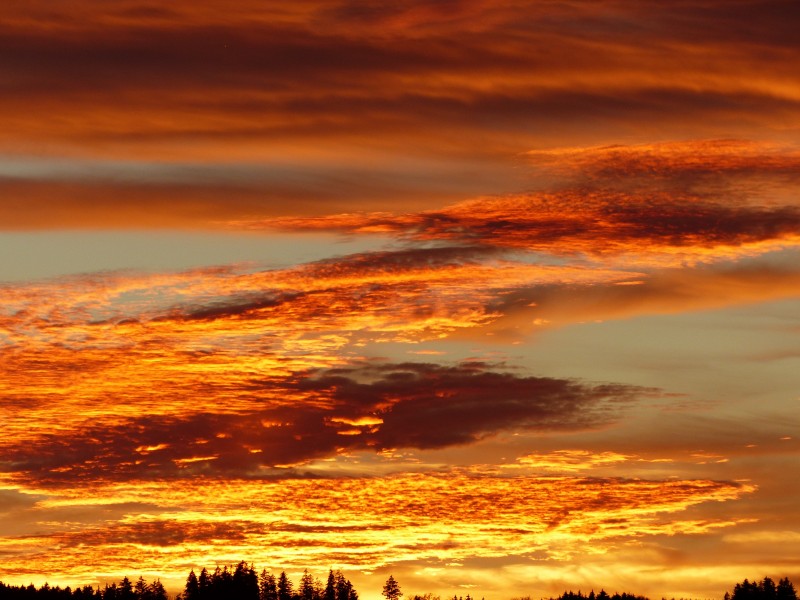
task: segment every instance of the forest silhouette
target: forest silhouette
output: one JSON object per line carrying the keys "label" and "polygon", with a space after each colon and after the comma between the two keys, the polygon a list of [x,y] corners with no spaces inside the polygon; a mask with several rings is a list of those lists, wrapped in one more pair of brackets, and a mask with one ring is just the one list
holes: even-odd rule
{"label": "forest silhouette", "polygon": [[[32,584],[15,586],[0,582],[0,600],[33,599],[148,600],[359,600],[359,595],[350,581],[339,571],[330,570],[324,583],[304,570],[297,587],[283,570],[277,577],[265,569],[258,573],[253,565],[243,561],[234,566],[218,566],[211,572],[205,567],[198,573],[190,570],[183,591],[171,597],[158,578],[148,583],[141,575],[134,583],[126,576],[118,583],[106,584],[102,586],[52,587],[47,583],[37,588]],[[745,580],[735,584],[730,592],[725,592],[722,600],[799,600],[794,585],[787,577],[775,581],[767,576],[760,580]],[[601,588],[597,594],[593,590],[587,594],[569,591],[549,600],[651,600],[645,596],[627,593],[615,593],[611,595]],[[381,592],[386,600],[400,600],[403,595],[398,581],[390,574]],[[441,596],[428,593],[405,596],[407,600],[442,600]],[[468,593],[466,597],[455,595],[443,600],[475,600]],[[533,600],[530,595],[510,600]]]}

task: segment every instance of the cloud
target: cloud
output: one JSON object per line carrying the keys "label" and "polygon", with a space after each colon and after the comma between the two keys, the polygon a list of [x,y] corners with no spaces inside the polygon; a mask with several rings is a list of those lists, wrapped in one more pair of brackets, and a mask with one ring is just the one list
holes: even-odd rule
{"label": "cloud", "polygon": [[657,267],[729,259],[797,245],[800,228],[800,208],[793,199],[797,187],[800,156],[793,148],[740,140],[695,140],[644,145],[569,148],[527,153],[533,162],[551,177],[541,191],[476,199],[417,213],[350,213],[317,217],[290,217],[264,222],[234,221],[229,227],[250,229],[269,228],[306,231],[323,230],[360,234],[383,233],[414,243],[432,242],[610,260],[621,257],[627,263]]}
{"label": "cloud", "polygon": [[[439,448],[468,444],[504,431],[571,431],[601,427],[613,422],[625,407],[646,396],[652,396],[657,390],[617,384],[594,384],[555,378],[520,376],[488,364],[473,362],[449,367],[424,363],[373,363],[294,374],[290,377],[244,378],[229,392],[250,400],[240,400],[237,411],[228,405],[221,414],[210,405],[202,412],[197,406],[174,397],[167,413],[116,420],[103,425],[81,424],[53,433],[45,423],[37,423],[24,442],[11,440],[4,442],[3,470],[43,484],[70,485],[76,480],[124,479],[148,477],[189,477],[201,474],[271,475],[271,469],[305,465],[313,460],[337,456],[345,451],[399,448]],[[292,400],[265,402],[257,392],[266,390],[269,397]]]}
{"label": "cloud", "polygon": [[17,489],[8,489],[0,488],[0,514],[6,514],[10,512],[29,508],[35,505],[43,496],[23,492]]}
{"label": "cloud", "polygon": [[187,568],[207,566],[211,558],[222,564],[238,562],[243,555],[256,564],[299,572],[310,564],[334,565],[359,571],[399,565],[406,561],[486,559],[509,556],[509,548],[526,548],[526,554],[565,561],[588,548],[603,554],[622,541],[646,540],[650,536],[689,534],[700,535],[735,524],[738,518],[731,507],[724,518],[695,519],[688,510],[702,504],[732,501],[754,491],[752,486],[722,481],[696,480],[651,481],[604,478],[466,476],[461,473],[400,473],[389,477],[266,481],[209,477],[183,481],[150,479],[127,482],[105,482],[61,489],[55,499],[59,507],[111,500],[131,505],[156,496],[164,513],[128,514],[125,521],[67,526],[59,530],[1,540],[17,547],[18,553],[3,560],[0,575],[4,581],[30,580],[37,567],[58,581],[96,581],[98,557],[103,556],[101,574],[155,573],[182,586]]}
{"label": "cloud", "polygon": [[[3,356],[22,390],[37,381],[22,376],[28,364],[32,369],[41,359],[56,364],[80,363],[83,370],[92,371],[90,367],[128,370],[137,364],[130,359],[160,351],[164,363],[148,366],[153,377],[170,362],[202,357],[210,369],[216,361],[269,360],[285,372],[293,361],[298,369],[325,364],[306,361],[315,355],[308,350],[316,346],[319,351],[369,341],[415,341],[440,338],[458,329],[480,326],[496,318],[489,307],[498,294],[519,287],[557,282],[576,284],[624,280],[638,274],[610,269],[520,263],[491,248],[455,247],[414,249],[359,254],[278,270],[259,269],[251,265],[236,265],[165,274],[105,273],[0,287],[4,302],[0,323],[7,344],[20,350]],[[238,353],[235,358],[230,349],[235,341]]]}
{"label": "cloud", "polygon": [[[589,385],[573,381],[534,377],[521,377],[508,373],[494,372],[488,364],[466,363],[450,368],[421,363],[407,363],[398,365],[375,365],[356,370],[336,368],[304,382],[304,386],[334,390],[334,399],[344,402],[344,411],[361,407],[376,411],[383,421],[368,443],[380,448],[399,447],[433,448],[472,442],[503,429],[562,430],[599,426],[614,418],[615,407],[631,402],[639,396],[656,391],[616,384]],[[366,383],[360,381],[365,377],[371,380]]]}
{"label": "cloud", "polygon": [[536,327],[556,327],[578,322],[627,318],[656,314],[672,314],[792,298],[800,294],[800,272],[789,266],[755,263],[732,266],[708,266],[691,269],[666,269],[652,274],[645,278],[629,281],[630,285],[599,285],[583,288],[579,295],[567,286],[547,286],[510,293],[496,309],[502,316],[493,323],[492,328],[503,329],[515,325],[529,325],[535,320]]}
{"label": "cloud", "polygon": [[[243,3],[220,19],[214,2],[167,10],[128,3],[102,6],[82,0],[66,11],[37,4],[13,7],[0,16],[5,33],[0,50],[7,58],[0,109],[0,152],[39,166],[53,158],[77,161],[61,179],[17,178],[2,183],[2,196],[17,198],[0,212],[4,228],[52,227],[60,223],[57,213],[73,226],[127,227],[138,225],[208,226],[209,222],[297,214],[317,215],[344,210],[356,200],[365,210],[391,210],[528,188],[538,182],[517,168],[524,151],[568,144],[595,146],[619,139],[665,140],[692,136],[785,137],[800,113],[794,64],[797,45],[787,28],[796,9],[786,1],[682,4],[680,11],[669,11],[657,3],[517,2],[494,5],[485,2],[407,3],[392,6],[306,1],[284,8]],[[136,177],[96,181],[112,158],[128,162]],[[201,172],[212,191],[173,177],[188,165]],[[114,208],[97,200],[114,196]],[[154,204],[161,218],[148,217]]]}
{"label": "cloud", "polygon": [[[701,309],[798,295],[797,269],[762,255],[798,246],[798,149],[787,145],[799,119],[795,1],[593,2],[568,1],[402,0],[394,3],[303,0],[278,6],[246,0],[224,8],[211,0],[164,7],[128,0],[111,3],[78,0],[65,7],[33,0],[2,10],[3,93],[0,99],[0,222],[5,229],[138,227],[327,230],[391,240],[385,250],[274,270],[248,264],[161,274],[107,273],[0,287],[0,404],[2,473],[1,509],[34,520],[0,538],[0,577],[28,583],[40,568],[56,579],[91,581],[136,571],[184,578],[189,566],[249,558],[265,565],[335,564],[370,571],[429,561],[503,560],[512,548],[551,565],[657,540],[702,536],[745,520],[732,502],[755,489],[747,484],[702,479],[657,481],[582,477],[497,477],[518,471],[432,473],[430,461],[471,444],[505,442],[498,434],[556,435],[604,428],[659,391],[630,385],[559,378],[476,361],[444,364],[375,360],[376,355],[403,353],[413,343],[534,329],[586,320]],[[525,447],[530,464],[566,471],[623,463],[631,454],[538,454]],[[392,451],[424,450],[414,473],[336,479],[331,473],[366,473],[415,463],[385,458]],[[731,458],[731,473],[742,455],[707,446],[706,452]],[[91,508],[105,502],[122,503],[108,512]],[[717,515],[704,504],[727,502]]]}
{"label": "cloud", "polygon": [[789,543],[796,543],[800,542],[800,533],[793,531],[779,531],[761,530],[759,531],[751,531],[744,533],[728,534],[722,537],[723,542],[739,544],[766,543],[771,544],[780,543],[784,544]]}
{"label": "cloud", "polygon": [[348,162],[347,157],[309,158],[298,157],[253,160],[241,157],[245,162],[219,161],[205,157],[178,163],[149,160],[144,157],[124,157],[120,160],[52,159],[30,156],[9,159],[0,153],[0,194],[18,201],[0,206],[3,230],[28,230],[64,228],[159,229],[218,229],[231,220],[286,215],[289,200],[293,214],[318,214],[323,211],[352,209],[361,206],[368,209],[378,204],[407,204],[408,200],[420,207],[431,201],[446,203],[480,192],[485,193],[496,189],[497,174],[513,170],[496,162],[483,163],[474,158],[468,160],[470,173],[464,174],[465,166],[463,160],[431,157],[394,161],[387,157],[384,164],[354,167],[352,163],[362,161],[358,155]]}
{"label": "cloud", "polygon": [[587,450],[574,450],[558,450],[547,453],[533,453],[525,455],[517,459],[517,464],[508,466],[515,467],[529,468],[539,471],[560,473],[576,473],[582,471],[594,469],[598,467],[617,466],[637,457],[608,451],[594,453]]}
{"label": "cloud", "polygon": [[78,478],[185,477],[200,474],[295,475],[285,469],[347,452],[396,448],[440,448],[473,443],[502,431],[521,430],[552,432],[597,428],[614,422],[623,407],[657,392],[639,387],[518,374],[502,365],[473,362],[455,364],[362,362],[364,344],[383,341],[408,342],[451,336],[460,329],[504,330],[521,323],[521,331],[584,320],[683,310],[783,297],[797,293],[797,275],[790,269],[750,267],[661,271],[650,275],[560,266],[541,266],[509,261],[504,250],[488,246],[407,249],[353,255],[275,271],[233,266],[153,275],[109,273],[3,287],[4,306],[0,321],[6,341],[2,355],[4,395],[0,404],[8,434],[4,443],[4,470],[64,485]]}
{"label": "cloud", "polygon": [[[440,366],[415,363],[366,367],[360,363],[368,344],[389,341],[403,343],[441,339],[462,328],[481,328],[502,316],[492,306],[512,290],[555,282],[576,285],[627,279],[638,274],[605,269],[519,263],[490,247],[433,247],[358,254],[273,271],[242,264],[161,274],[102,273],[2,286],[1,409],[7,434],[4,466],[64,482],[110,474],[128,477],[147,473],[170,476],[214,472],[257,473],[261,466],[279,467],[335,455],[345,449],[382,449],[393,445],[430,448],[469,443],[514,426],[545,430],[595,427],[614,419],[611,397],[631,401],[641,390],[619,385],[599,385],[517,375],[485,365]],[[507,390],[493,410],[487,413],[475,390],[493,391],[496,385]],[[450,419],[458,428],[438,431],[433,420]],[[382,420],[373,432],[358,425],[371,417]],[[404,400],[384,416],[392,392]],[[428,395],[432,385],[444,395],[440,398]],[[263,423],[287,424],[272,429]]]}
{"label": "cloud", "polygon": [[308,219],[296,218],[273,221],[275,226],[301,230],[340,230],[354,232],[392,232],[411,240],[475,245],[537,252],[559,256],[584,255],[599,257],[625,256],[638,265],[710,261],[797,245],[800,228],[800,208],[793,206],[732,206],[699,198],[680,199],[661,193],[642,194],[590,189],[476,200],[453,205],[440,210],[394,218],[384,215],[348,215]]}
{"label": "cloud", "polygon": [[[532,164],[544,170],[562,174],[565,178],[609,186],[622,185],[629,189],[639,187],[668,186],[678,191],[702,192],[712,182],[723,181],[726,189],[733,188],[733,183],[752,178],[779,183],[797,183],[800,154],[794,147],[749,140],[720,139],[716,140],[693,140],[632,145],[617,145],[594,147],[561,148],[527,152]],[[712,191],[719,192],[718,188],[712,187]]]}

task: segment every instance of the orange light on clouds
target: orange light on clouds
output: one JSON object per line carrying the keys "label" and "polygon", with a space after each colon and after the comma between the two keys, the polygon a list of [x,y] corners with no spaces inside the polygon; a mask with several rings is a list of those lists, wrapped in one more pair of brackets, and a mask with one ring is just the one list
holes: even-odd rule
{"label": "orange light on clouds", "polygon": [[[24,560],[5,562],[0,574],[4,579],[27,580],[38,575],[26,567],[33,562],[46,565],[50,574],[66,580],[91,576],[83,565],[96,564],[100,556],[117,570],[108,572],[109,577],[121,576],[131,568],[141,572],[160,572],[166,579],[183,579],[185,566],[232,561],[243,552],[259,565],[296,571],[310,564],[335,565],[353,572],[372,571],[401,560],[445,562],[504,555],[511,546],[531,556],[570,559],[590,547],[599,554],[616,544],[650,535],[694,535],[734,525],[738,519],[698,520],[681,515],[688,507],[707,502],[725,502],[754,491],[753,486],[707,481],[629,481],[618,479],[509,477],[505,478],[442,473],[420,474],[416,473],[375,479],[251,481],[202,478],[192,482],[178,480],[89,485],[80,494],[67,488],[37,492],[34,504],[20,512],[19,518],[35,519],[37,513],[66,514],[75,509],[91,506],[108,511],[122,510],[124,516],[117,522],[90,521],[65,527],[54,522],[43,531],[17,539]],[[44,549],[62,547],[60,553]]]}
{"label": "orange light on clouds", "polygon": [[[394,573],[406,592],[492,598],[556,596],[566,589],[625,591],[659,597],[719,597],[739,579],[800,575],[788,558],[800,553],[797,472],[800,450],[796,413],[800,283],[800,89],[796,6],[783,0],[680,3],[680,7],[652,1],[370,2],[307,0],[285,3],[199,1],[154,7],[139,0],[54,2],[33,0],[0,6],[3,93],[0,97],[0,260],[13,265],[14,281],[0,282],[0,579],[10,583],[93,584],[144,574],[179,592],[189,569],[246,560],[275,571],[345,569],[365,600],[377,598],[383,579]],[[159,242],[146,261],[137,255],[157,230]],[[71,254],[83,231],[94,240]]]}

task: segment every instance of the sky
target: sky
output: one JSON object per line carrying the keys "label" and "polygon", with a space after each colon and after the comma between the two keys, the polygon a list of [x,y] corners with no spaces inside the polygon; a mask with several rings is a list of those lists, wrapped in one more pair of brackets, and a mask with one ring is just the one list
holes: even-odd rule
{"label": "sky", "polygon": [[142,575],[179,592],[189,570],[247,561],[297,580],[305,567],[320,579],[340,568],[365,600],[376,600],[389,573],[407,594],[467,595],[494,600],[603,588],[655,597],[719,598],[742,578],[789,577],[800,584],[800,420],[800,7],[795,0],[438,0],[154,3],[146,0],[5,0],[0,9],[0,580],[10,584],[96,585]]}

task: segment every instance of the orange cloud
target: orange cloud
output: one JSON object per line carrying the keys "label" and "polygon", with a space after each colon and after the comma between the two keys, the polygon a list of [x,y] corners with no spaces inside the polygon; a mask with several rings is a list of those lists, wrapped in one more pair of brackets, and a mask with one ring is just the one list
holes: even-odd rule
{"label": "orange cloud", "polygon": [[[511,290],[550,282],[574,285],[627,279],[634,274],[611,270],[518,263],[483,248],[430,248],[360,254],[276,271],[233,266],[163,274],[104,273],[1,288],[0,409],[7,431],[5,468],[22,469],[43,479],[66,481],[79,477],[216,472],[253,473],[260,468],[302,463],[352,448],[435,447],[469,443],[512,427],[552,430],[597,426],[614,418],[606,405],[613,399],[629,401],[647,391],[625,386],[585,384],[566,380],[519,376],[479,363],[458,366],[362,364],[365,345],[389,341],[407,343],[444,338],[463,328],[480,328],[502,316],[492,307]],[[486,414],[474,390],[493,391],[503,386],[502,403]],[[443,417],[460,427],[444,433],[428,424]]]}
{"label": "orange cloud", "polygon": [[512,468],[518,466],[544,472],[555,472],[568,473],[594,469],[598,467],[619,465],[632,459],[632,456],[609,451],[595,453],[585,450],[559,450],[548,453],[536,453],[528,454],[519,458],[516,465],[507,465]]}
{"label": "orange cloud", "polygon": [[[386,478],[309,479],[340,471],[370,472],[416,461],[398,456],[412,448],[428,448],[425,459],[507,432],[576,432],[612,424],[626,406],[657,391],[634,386],[528,375],[501,363],[394,363],[374,357],[422,342],[534,329],[585,320],[699,309],[798,296],[797,269],[748,258],[799,247],[800,221],[797,195],[800,154],[790,142],[800,120],[796,5],[784,0],[682,3],[679,11],[663,2],[401,1],[390,3],[301,0],[280,6],[247,0],[223,8],[214,0],[155,7],[133,0],[112,2],[8,2],[0,11],[3,92],[0,96],[0,222],[3,229],[78,228],[197,228],[327,230],[389,238],[392,249],[274,270],[247,264],[163,274],[108,273],[0,287],[0,482],[0,507],[10,528],[0,538],[1,578],[27,584],[41,567],[55,579],[91,581],[137,572],[166,573],[180,584],[188,566],[246,559],[294,568],[323,563],[362,569],[508,559],[509,548],[525,548],[518,560],[562,562],[657,537],[703,535],[744,520],[732,507],[720,518],[703,503],[730,501],[754,490],[750,485],[704,480],[651,481],[580,477],[503,477],[476,473],[409,473]],[[528,454],[517,467],[574,473],[632,461],[632,454],[572,451]],[[706,463],[744,456],[710,447]],[[788,457],[794,441],[774,439]]]}
{"label": "orange cloud", "polygon": [[334,564],[350,570],[370,570],[407,561],[461,561],[473,557],[505,557],[511,548],[524,548],[528,557],[565,559],[588,549],[601,554],[619,541],[675,534],[697,535],[736,524],[737,517],[694,519],[685,511],[702,503],[731,501],[753,491],[753,486],[701,480],[652,481],[590,478],[472,477],[461,474],[411,473],[384,478],[261,481],[205,478],[176,482],[143,481],[85,486],[80,490],[65,488],[27,508],[21,505],[17,517],[45,519],[84,507],[121,509],[125,517],[116,522],[73,522],[68,528],[53,521],[34,535],[2,538],[2,547],[16,547],[18,559],[7,557],[0,569],[0,577],[9,582],[38,577],[32,563],[60,581],[96,581],[98,577],[134,572],[155,572],[182,584],[187,565],[204,565],[211,561],[229,562],[245,555],[259,565],[278,565],[290,571],[314,564]]}
{"label": "orange cloud", "polygon": [[605,182],[627,180],[643,184],[648,180],[669,184],[672,179],[675,184],[700,183],[705,179],[722,177],[738,179],[750,176],[762,176],[774,178],[782,175],[785,180],[797,182],[800,165],[800,153],[795,148],[774,143],[745,140],[720,139],[716,140],[693,140],[631,145],[616,145],[593,147],[560,148],[526,152],[532,164],[560,173],[567,177],[593,179]]}
{"label": "orange cloud", "polygon": [[731,206],[698,198],[676,201],[672,195],[653,193],[642,195],[612,191],[572,191],[503,198],[490,198],[460,203],[441,210],[395,218],[382,215],[349,215],[307,219],[280,219],[272,222],[274,226],[290,229],[342,230],[355,232],[390,231],[414,241],[435,241],[537,252],[559,256],[580,255],[616,260],[641,267],[707,262],[763,253],[787,247],[796,247],[800,241],[800,209],[794,206],[763,207]]}
{"label": "orange cloud", "polygon": [[249,229],[326,230],[357,234],[384,233],[412,243],[437,243],[530,252],[561,257],[591,258],[605,264],[624,264],[655,268],[729,260],[797,246],[800,239],[800,210],[793,198],[797,188],[800,153],[790,148],[746,141],[697,140],[688,142],[541,151],[529,154],[564,179],[560,182],[551,182],[540,192],[476,199],[417,213],[348,213],[317,217],[289,217],[262,221],[231,221],[228,227]]}
{"label": "orange cloud", "polygon": [[[33,396],[40,406],[20,412],[8,425],[9,438],[0,443],[4,455],[3,469],[44,485],[71,485],[75,481],[125,480],[134,477],[184,477],[204,473],[259,476],[274,475],[287,465],[303,466],[315,459],[340,456],[348,451],[400,448],[438,448],[469,444],[504,431],[571,431],[604,426],[618,417],[623,407],[656,391],[617,384],[593,384],[543,377],[521,377],[483,363],[466,363],[451,367],[421,363],[367,364],[283,376],[260,374],[204,384],[195,378],[183,384],[193,392],[162,384],[153,392],[138,386],[119,387],[118,410],[111,415],[102,410],[105,394],[92,396],[74,385],[63,395],[48,387]],[[14,398],[3,403],[9,414],[18,401]],[[206,400],[196,402],[197,389],[205,389]],[[144,369],[135,375],[152,386]],[[153,393],[161,393],[161,404],[154,402]],[[491,393],[492,403],[485,403],[486,394]]]}
{"label": "orange cloud", "polygon": [[[0,192],[16,201],[4,203],[0,215],[4,227],[29,228],[58,226],[206,225],[212,221],[351,211],[355,201],[367,211],[448,204],[460,199],[539,186],[537,180],[515,168],[524,152],[563,144],[595,148],[615,140],[656,140],[720,136],[789,138],[800,114],[795,58],[797,49],[785,2],[704,2],[672,12],[655,2],[605,4],[525,1],[502,4],[462,0],[441,7],[419,2],[353,8],[350,2],[306,0],[281,9],[245,1],[219,19],[218,2],[207,0],[188,7],[144,8],[134,1],[100,6],[81,0],[65,10],[37,2],[9,6],[0,15],[3,30],[4,92],[0,100],[0,154],[14,156],[16,164],[0,168]],[[129,165],[122,179],[107,170],[115,160]],[[48,173],[46,157],[75,163]]]}

